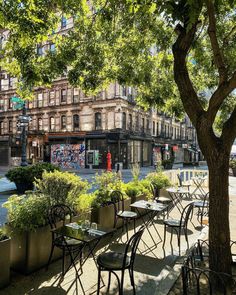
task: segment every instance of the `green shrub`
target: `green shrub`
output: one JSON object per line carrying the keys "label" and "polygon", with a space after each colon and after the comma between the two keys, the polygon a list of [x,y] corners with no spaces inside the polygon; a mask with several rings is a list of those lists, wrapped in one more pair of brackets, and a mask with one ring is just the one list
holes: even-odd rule
{"label": "green shrub", "polygon": [[155,184],[155,185],[158,189],[162,189],[167,187],[171,185],[171,183],[168,177],[162,172],[152,172],[147,175],[145,179],[149,181],[150,182],[149,186],[151,183]]}
{"label": "green shrub", "polygon": [[0,241],[1,241],[5,240],[9,238],[7,234],[6,233],[4,228],[0,228]]}
{"label": "green shrub", "polygon": [[140,167],[138,163],[134,163],[136,164],[133,164],[131,168],[131,172],[133,177],[133,181],[137,181],[139,180],[140,172]]}
{"label": "green shrub", "polygon": [[229,162],[229,167],[234,169],[235,167],[236,169],[236,159],[231,159]]}
{"label": "green shrub", "polygon": [[4,207],[8,209],[8,215],[7,219],[9,224],[14,228],[21,232],[26,231],[32,231],[47,224],[48,223],[47,218],[47,214],[50,206],[48,200],[48,198],[42,195],[29,194],[28,196],[24,195],[20,196],[16,195],[9,197],[8,201],[3,204],[3,208]]}
{"label": "green shrub", "polygon": [[83,180],[78,176],[72,173],[66,172],[55,171],[51,172],[47,172],[45,171],[42,176],[42,179],[36,179],[35,184],[37,189],[43,194],[49,198],[49,202],[53,205],[54,204],[67,204],[72,207],[73,207],[80,195],[86,193],[87,189],[89,189],[89,185],[88,182]]}
{"label": "green shrub", "polygon": [[82,194],[77,198],[75,206],[78,213],[85,213],[89,211],[94,205],[96,201],[97,195],[96,197],[96,193],[92,193],[88,194]]}
{"label": "green shrub", "polygon": [[16,185],[21,184],[23,184],[28,185],[27,189],[32,189],[35,178],[40,179],[42,178],[42,175],[44,171],[50,171],[59,170],[59,168],[49,163],[39,163],[32,165],[23,167],[19,167],[13,168],[8,171],[5,176],[11,181],[15,183]]}

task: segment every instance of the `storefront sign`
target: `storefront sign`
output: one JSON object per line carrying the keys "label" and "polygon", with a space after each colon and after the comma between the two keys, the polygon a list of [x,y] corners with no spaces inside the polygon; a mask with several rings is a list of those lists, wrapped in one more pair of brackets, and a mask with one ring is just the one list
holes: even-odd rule
{"label": "storefront sign", "polygon": [[33,147],[37,147],[37,141],[32,141],[32,145]]}
{"label": "storefront sign", "polygon": [[173,151],[178,151],[178,146],[173,146]]}
{"label": "storefront sign", "polygon": [[169,145],[167,144],[165,144],[165,150],[168,151],[169,147]]}

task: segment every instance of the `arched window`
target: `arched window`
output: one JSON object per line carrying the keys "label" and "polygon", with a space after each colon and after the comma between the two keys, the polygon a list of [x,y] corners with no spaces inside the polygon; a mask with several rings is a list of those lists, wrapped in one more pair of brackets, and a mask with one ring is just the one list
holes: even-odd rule
{"label": "arched window", "polygon": [[79,115],[75,114],[74,116],[73,114],[73,129],[74,131],[79,130],[80,125],[79,122]]}
{"label": "arched window", "polygon": [[66,122],[67,124],[66,120],[66,116],[64,115],[62,116],[61,117],[61,129],[66,129],[66,124],[67,126]]}
{"label": "arched window", "polygon": [[54,117],[50,117],[50,130],[55,131],[55,118]]}
{"label": "arched window", "polygon": [[102,128],[102,120],[101,113],[100,112],[96,112],[95,115],[95,130],[103,129]]}
{"label": "arched window", "polygon": [[124,111],[122,114],[122,128],[125,129],[126,129],[126,114]]}
{"label": "arched window", "polygon": [[38,129],[39,131],[43,130],[43,122],[42,118],[38,118]]}

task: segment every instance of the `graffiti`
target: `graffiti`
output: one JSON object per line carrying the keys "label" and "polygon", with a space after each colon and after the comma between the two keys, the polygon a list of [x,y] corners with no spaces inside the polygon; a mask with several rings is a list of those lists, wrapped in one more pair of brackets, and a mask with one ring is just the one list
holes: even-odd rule
{"label": "graffiti", "polygon": [[51,145],[51,163],[56,165],[62,168],[69,168],[76,169],[85,168],[85,145],[83,144],[54,144],[56,145]]}

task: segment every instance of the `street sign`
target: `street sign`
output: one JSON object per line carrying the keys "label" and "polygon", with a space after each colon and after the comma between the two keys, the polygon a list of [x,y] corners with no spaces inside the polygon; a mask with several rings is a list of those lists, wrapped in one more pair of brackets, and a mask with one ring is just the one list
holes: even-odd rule
{"label": "street sign", "polygon": [[16,110],[22,109],[25,103],[26,102],[22,99],[18,97],[15,97],[15,96],[11,98],[11,101],[13,105],[13,109]]}
{"label": "street sign", "polygon": [[19,118],[20,122],[23,123],[28,123],[32,121],[32,118],[28,115],[20,115]]}

